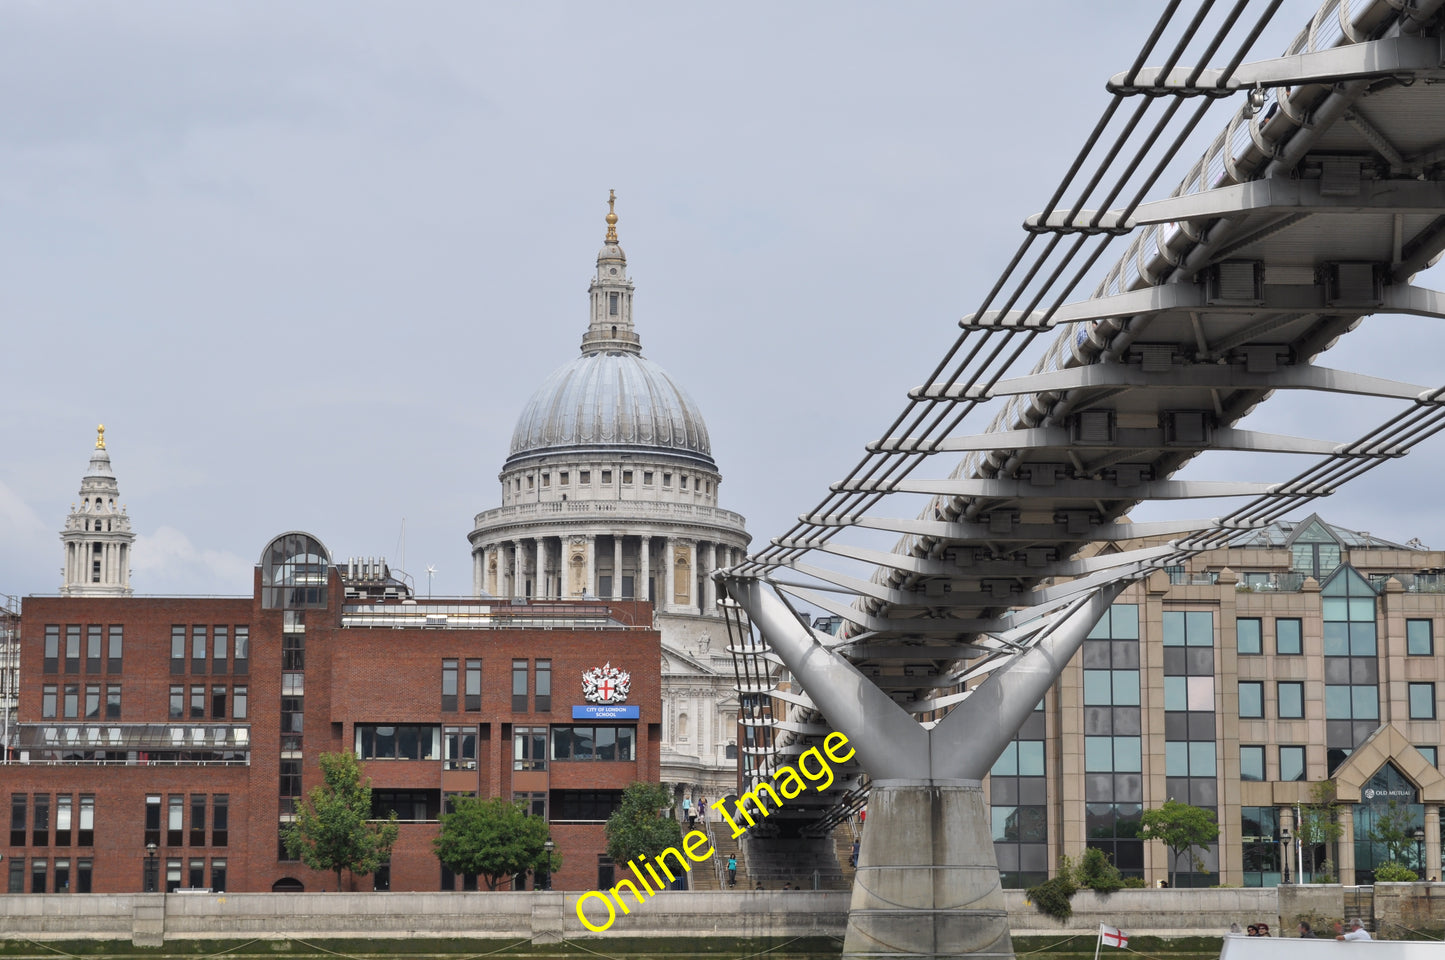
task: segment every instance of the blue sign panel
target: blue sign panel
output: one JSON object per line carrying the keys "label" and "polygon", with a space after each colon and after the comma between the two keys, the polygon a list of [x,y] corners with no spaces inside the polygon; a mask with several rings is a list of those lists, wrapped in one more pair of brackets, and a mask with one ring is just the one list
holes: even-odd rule
{"label": "blue sign panel", "polygon": [[572,709],[572,719],[576,719],[605,720],[640,719],[640,707],[636,705],[614,704],[589,704],[587,705],[574,705]]}

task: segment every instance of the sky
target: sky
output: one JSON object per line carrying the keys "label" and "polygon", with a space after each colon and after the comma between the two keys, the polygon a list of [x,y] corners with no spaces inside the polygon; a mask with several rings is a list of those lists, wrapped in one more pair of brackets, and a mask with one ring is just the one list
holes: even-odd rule
{"label": "sky", "polygon": [[[644,353],[682,383],[704,413],[723,480],[719,504],[745,514],[756,546],[781,533],[863,454],[957,335],[957,322],[991,286],[1106,102],[1105,79],[1128,66],[1159,9],[1155,2],[992,4],[937,2],[544,3],[35,3],[0,4],[0,536],[0,595],[55,593],[61,584],[59,531],[79,488],[100,422],[137,537],[132,582],[137,594],[250,594],[252,566],[270,537],[295,528],[316,534],[336,557],[385,556],[441,597],[469,593],[471,518],[501,501],[498,478],[517,415],[548,373],[577,355],[609,190],[614,188]],[[1319,506],[1339,525],[1445,547],[1445,510],[1434,504],[1443,441],[1432,442]],[[1337,347],[1336,366],[1438,384],[1441,335],[1427,322],[1377,317]],[[1324,422],[1311,401],[1289,401],[1258,426],[1353,440],[1349,415]],[[1276,56],[1316,5],[1288,0],[1255,51]],[[1201,144],[1163,178],[1157,196],[1172,187]],[[1208,138],[1225,122],[1220,109],[1200,129]]]}

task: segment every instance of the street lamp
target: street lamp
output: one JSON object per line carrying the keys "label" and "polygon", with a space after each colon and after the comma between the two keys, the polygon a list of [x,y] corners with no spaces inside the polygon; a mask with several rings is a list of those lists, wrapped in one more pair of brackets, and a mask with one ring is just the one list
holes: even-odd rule
{"label": "street lamp", "polygon": [[1422,826],[1417,826],[1413,832],[1413,836],[1417,845],[1417,867],[1421,874],[1424,874],[1423,844],[1425,837],[1425,832]]}
{"label": "street lamp", "polygon": [[158,848],[155,842],[146,843],[146,853],[144,887],[146,893],[153,893],[157,891],[158,869]]}
{"label": "street lamp", "polygon": [[538,871],[535,883],[536,889],[551,890],[551,874],[552,854],[556,844],[549,838],[544,844],[545,858]]}

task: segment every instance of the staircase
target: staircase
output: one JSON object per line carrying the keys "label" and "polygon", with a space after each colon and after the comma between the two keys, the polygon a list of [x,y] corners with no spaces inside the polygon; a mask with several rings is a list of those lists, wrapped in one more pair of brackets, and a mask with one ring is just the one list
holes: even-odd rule
{"label": "staircase", "polygon": [[[787,883],[794,889],[813,890],[816,875],[818,890],[842,890],[851,888],[851,880],[844,878],[836,850],[837,841],[835,837],[811,838],[755,838],[748,836],[743,838],[745,856],[740,858],[739,887],[743,883],[741,865],[747,863],[749,890],[761,882],[766,890],[781,890]],[[845,853],[841,862],[846,864],[848,857]]]}
{"label": "staircase", "polygon": [[739,848],[738,841],[731,837],[731,832],[724,827],[711,832],[715,848],[714,862],[720,867],[722,889],[727,889],[726,866],[730,856],[736,856],[738,866],[735,890],[752,890],[756,885],[749,867],[748,861]]}

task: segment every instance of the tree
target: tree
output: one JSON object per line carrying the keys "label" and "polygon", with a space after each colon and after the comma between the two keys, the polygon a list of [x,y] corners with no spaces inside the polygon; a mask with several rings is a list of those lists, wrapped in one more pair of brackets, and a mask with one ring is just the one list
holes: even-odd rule
{"label": "tree", "polygon": [[549,862],[545,845],[550,838],[546,819],[528,814],[523,804],[499,798],[482,799],[472,796],[451,797],[452,809],[441,816],[441,830],[431,843],[438,860],[455,874],[482,876],[489,890],[496,890],[499,882],[545,865],[550,872],[560,868],[561,855],[553,853]]}
{"label": "tree", "polygon": [[388,859],[398,833],[395,810],[384,822],[374,822],[372,818],[370,781],[362,779],[360,765],[352,752],[322,753],[319,760],[323,775],[323,784],[314,788],[297,808],[296,819],[284,828],[282,838],[288,855],[299,858],[311,869],[334,871],[336,878],[336,889],[342,890],[341,876],[343,869],[355,877],[370,874]]}
{"label": "tree", "polygon": [[1186,852],[1192,855],[1196,869],[1204,870],[1202,859],[1192,853],[1194,847],[1203,848],[1218,837],[1219,830],[1214,812],[1171,800],[1166,801],[1161,807],[1145,810],[1141,816],[1139,836],[1146,840],[1159,840],[1171,851],[1170,870],[1170,885],[1175,885],[1178,858]]}
{"label": "tree", "polygon": [[[1311,802],[1299,804],[1296,834],[1306,855],[1310,876],[1314,877],[1316,873],[1316,851],[1319,846],[1333,844],[1342,836],[1343,829],[1338,820],[1338,802],[1336,798],[1335,785],[1331,779],[1314,783],[1310,790]],[[1324,862],[1329,863],[1328,851]]]}
{"label": "tree", "polygon": [[1374,810],[1373,824],[1367,836],[1372,842],[1386,847],[1387,863],[1405,866],[1416,859],[1417,847],[1413,831],[1415,821],[1408,806],[1391,799],[1384,810]]}
{"label": "tree", "polygon": [[668,847],[680,847],[682,840],[681,825],[674,819],[663,816],[661,812],[672,807],[671,791],[661,785],[634,782],[624,792],[620,806],[612,813],[606,824],[607,853],[617,864],[624,864],[640,856],[655,857]]}

